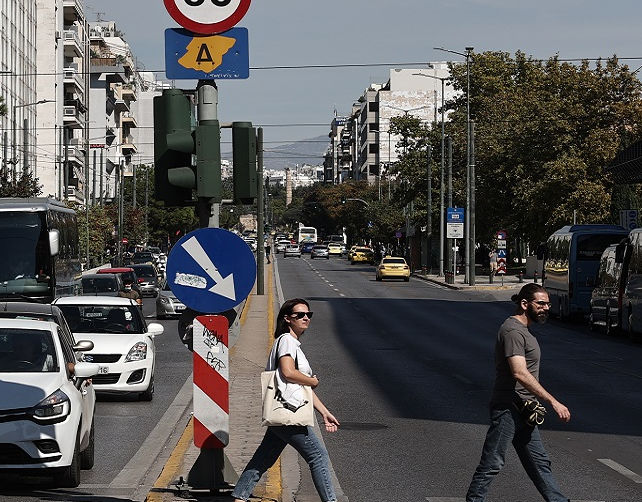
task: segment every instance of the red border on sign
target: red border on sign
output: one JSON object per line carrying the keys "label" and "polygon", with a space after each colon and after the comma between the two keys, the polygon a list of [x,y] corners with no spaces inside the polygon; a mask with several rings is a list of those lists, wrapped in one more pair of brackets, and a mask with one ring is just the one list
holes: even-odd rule
{"label": "red border on sign", "polygon": [[192,32],[205,35],[212,35],[224,32],[234,27],[245,15],[249,9],[251,0],[241,0],[240,4],[236,11],[228,18],[217,23],[206,24],[193,21],[181,13],[176,4],[177,0],[164,0],[165,7],[170,15],[179,25]]}

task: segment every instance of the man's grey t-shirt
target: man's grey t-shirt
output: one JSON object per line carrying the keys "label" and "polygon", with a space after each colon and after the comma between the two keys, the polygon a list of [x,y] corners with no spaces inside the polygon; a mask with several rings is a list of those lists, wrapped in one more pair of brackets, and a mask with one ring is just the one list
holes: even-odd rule
{"label": "man's grey t-shirt", "polygon": [[528,371],[539,381],[540,348],[535,337],[525,325],[513,317],[509,317],[502,325],[499,330],[496,341],[495,350],[496,378],[490,405],[508,405],[519,399],[535,399],[534,395],[519,383],[512,375],[507,358],[514,356],[521,356],[525,358]]}

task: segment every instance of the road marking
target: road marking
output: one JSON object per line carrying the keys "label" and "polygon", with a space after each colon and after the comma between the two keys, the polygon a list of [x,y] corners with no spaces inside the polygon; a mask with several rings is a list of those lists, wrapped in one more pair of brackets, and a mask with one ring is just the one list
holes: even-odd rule
{"label": "road marking", "polygon": [[341,298],[342,297],[345,297],[346,295],[342,293],[340,293]]}
{"label": "road marking", "polygon": [[[428,502],[465,502],[465,498],[459,497],[427,497],[424,499]],[[605,501],[590,500],[586,500],[572,499],[572,502],[603,502]]]}
{"label": "road marking", "polygon": [[598,461],[607,466],[626,477],[632,481],[638,484],[642,484],[642,476],[641,476],[622,465],[616,462],[611,459],[597,459]]}

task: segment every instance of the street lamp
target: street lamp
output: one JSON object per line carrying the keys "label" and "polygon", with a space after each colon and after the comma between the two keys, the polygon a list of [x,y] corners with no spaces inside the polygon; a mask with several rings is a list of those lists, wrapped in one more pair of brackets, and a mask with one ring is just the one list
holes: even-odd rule
{"label": "street lamp", "polygon": [[444,276],[444,214],[445,210],[444,205],[444,197],[445,185],[444,181],[445,159],[445,121],[444,117],[445,109],[444,99],[445,85],[445,81],[450,79],[450,76],[446,77],[442,77],[421,73],[413,73],[413,75],[432,78],[441,81],[441,156],[440,179],[440,238],[439,261],[439,276]]}
{"label": "street lamp", "polygon": [[475,257],[474,253],[475,243],[475,178],[474,165],[471,161],[471,155],[472,151],[471,140],[470,103],[470,62],[472,55],[473,47],[465,47],[465,53],[440,47],[434,47],[433,49],[460,55],[466,58],[467,74],[467,89],[466,93],[467,111],[467,203],[465,223],[467,242],[465,254],[466,266],[466,282],[470,285],[475,285]]}
{"label": "street lamp", "polygon": [[[17,165],[17,133],[16,110],[19,108],[27,107],[52,102],[55,100],[45,99],[36,102],[21,104],[12,106],[12,144],[13,154],[12,158],[13,170],[13,180],[15,184],[17,171],[16,167]],[[23,153],[24,159],[24,168],[25,174],[27,167],[27,153],[26,148]],[[24,134],[23,143],[26,138],[26,127],[22,134]]]}

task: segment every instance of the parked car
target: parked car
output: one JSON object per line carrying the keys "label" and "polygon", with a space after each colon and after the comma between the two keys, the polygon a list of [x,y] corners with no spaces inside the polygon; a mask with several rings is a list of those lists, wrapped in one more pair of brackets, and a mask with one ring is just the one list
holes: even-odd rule
{"label": "parked car", "polygon": [[186,307],[174,294],[171,290],[167,281],[164,281],[156,298],[156,319],[164,319],[170,316],[180,316],[186,308]]}
{"label": "parked car", "polygon": [[374,254],[371,248],[365,247],[356,247],[351,253],[349,257],[351,264],[362,262],[374,264]]}
{"label": "parked car", "polygon": [[320,258],[324,258],[329,259],[328,247],[325,245],[315,245],[311,251],[310,257],[311,259]]}
{"label": "parked car", "polygon": [[120,291],[124,290],[124,284],[120,274],[109,274],[105,273],[99,274],[84,274],[81,279],[83,295],[93,295],[118,296]]}
{"label": "parked car", "polygon": [[301,258],[301,250],[299,246],[295,244],[290,244],[288,245],[287,245],[284,251],[284,258],[288,257],[288,256]]}
{"label": "parked car", "polygon": [[256,238],[250,237],[245,237],[242,239],[246,242],[253,252],[256,252],[257,250],[257,242]]}
{"label": "parked car", "polygon": [[342,254],[342,250],[341,243],[337,242],[329,242],[328,245],[328,251],[330,255],[340,255]]}
{"label": "parked car", "polygon": [[133,264],[148,263],[153,263],[154,261],[154,257],[152,253],[148,251],[140,251],[133,254],[132,260]]}
{"label": "parked car", "polygon": [[155,336],[162,334],[164,329],[160,323],[151,323],[147,325],[141,311],[132,299],[97,296],[95,297],[62,297],[54,300],[54,304],[60,307],[67,319],[73,318],[78,320],[73,329],[74,336],[93,341],[95,348],[85,353],[85,360],[98,363],[98,372],[92,380],[96,391],[115,393],[138,393],[140,400],[152,401],[154,390],[155,349]]}
{"label": "parked car", "polygon": [[306,241],[301,244],[301,253],[305,253],[309,254],[312,250],[316,244],[316,243],[310,241]]}
{"label": "parked car", "polygon": [[161,251],[159,247],[148,247],[144,250],[147,252],[150,252],[155,263],[158,261],[161,253]]}
{"label": "parked car", "polygon": [[142,296],[150,296],[155,297],[158,293],[159,289],[159,275],[158,271],[154,265],[150,263],[143,264],[136,264],[131,267],[134,271],[138,279],[138,284],[141,290]]}
{"label": "parked car", "polygon": [[381,261],[376,272],[376,280],[380,281],[385,278],[402,278],[408,283],[410,276],[410,270],[404,258],[400,257],[385,256]]}
{"label": "parked car", "polygon": [[136,274],[133,268],[129,267],[120,267],[116,268],[105,268],[97,270],[96,274],[119,274],[124,284],[132,284],[132,288],[142,297],[142,292],[140,288]]}
{"label": "parked car", "polygon": [[63,487],[77,487],[80,483],[81,469],[91,469],[94,464],[94,425],[95,393],[90,378],[98,373],[98,365],[76,359],[75,351],[86,350],[90,345],[84,342],[72,346],[58,324],[50,321],[36,321],[28,319],[0,319],[0,394],[2,398],[0,406],[0,436],[1,440],[0,470],[37,470],[47,474],[51,472],[57,485]]}

